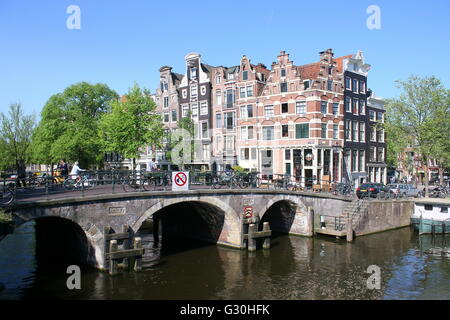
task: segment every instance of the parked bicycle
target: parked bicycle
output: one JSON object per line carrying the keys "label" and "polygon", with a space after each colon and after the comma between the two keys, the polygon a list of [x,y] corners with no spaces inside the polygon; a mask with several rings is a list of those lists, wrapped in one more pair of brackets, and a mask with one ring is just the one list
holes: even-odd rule
{"label": "parked bicycle", "polygon": [[214,189],[218,189],[224,187],[224,186],[230,189],[235,188],[244,188],[245,182],[243,181],[245,180],[240,178],[236,175],[231,172],[221,172],[223,173],[219,173],[212,178],[212,185]]}
{"label": "parked bicycle", "polygon": [[142,173],[135,173],[130,175],[122,177],[120,180],[120,184],[122,185],[123,189],[126,192],[139,191],[147,191],[154,190],[156,181],[155,180],[150,178]]}

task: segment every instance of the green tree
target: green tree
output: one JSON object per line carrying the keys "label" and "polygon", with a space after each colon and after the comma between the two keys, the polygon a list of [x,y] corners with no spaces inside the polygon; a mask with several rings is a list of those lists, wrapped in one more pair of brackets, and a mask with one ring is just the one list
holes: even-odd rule
{"label": "green tree", "polygon": [[[194,157],[195,147],[195,124],[191,116],[191,112],[188,112],[186,116],[182,117],[177,122],[177,130],[182,129],[189,137],[184,136],[183,134],[174,135],[167,138],[168,143],[167,147],[169,151],[167,153],[169,159],[173,161],[174,159],[172,153],[179,151],[177,159],[182,162],[175,164],[180,165],[182,170],[185,170],[187,164],[191,162]],[[176,148],[176,146],[180,146],[187,137],[190,140],[190,157],[191,161],[187,161],[185,157],[183,156],[184,150],[183,148]]]}
{"label": "green tree", "polygon": [[24,115],[21,104],[20,103],[10,104],[8,116],[0,112],[0,151],[1,153],[0,166],[2,170],[14,168],[16,171],[19,178],[24,178],[25,176],[26,165],[29,161],[31,157],[31,140],[33,131],[35,127],[35,119],[34,115]]}
{"label": "green tree", "polygon": [[98,138],[99,122],[102,115],[110,111],[110,104],[119,98],[117,93],[104,84],[98,83],[93,85],[85,82],[81,82],[67,87],[63,92],[51,96],[41,112],[41,120],[33,137],[33,153],[35,162],[49,164],[54,163],[61,159],[65,159],[70,162],[79,161],[82,168],[91,165],[101,165],[104,155],[100,152],[101,144]]}
{"label": "green tree", "polygon": [[121,101],[117,100],[112,103],[112,109],[110,113],[105,113],[102,117],[100,127],[100,133],[104,152],[117,152],[126,158],[133,158],[133,168],[135,163],[135,159],[139,157],[141,148],[148,146],[161,147],[164,131],[161,116],[155,112],[156,106],[147,89],[141,89],[136,83]]}
{"label": "green tree", "polygon": [[436,156],[438,151],[446,148],[442,146],[444,140],[448,141],[450,131],[448,118],[449,108],[448,92],[437,78],[433,77],[428,77],[422,78],[415,76],[411,76],[405,81],[397,81],[399,87],[402,91],[399,97],[388,101],[387,106],[387,126],[388,130],[396,130],[388,136],[392,144],[398,144],[398,148],[405,146],[405,142],[411,142],[414,151],[418,153],[421,158],[424,167],[425,179],[425,188],[426,196],[428,196],[428,161]]}

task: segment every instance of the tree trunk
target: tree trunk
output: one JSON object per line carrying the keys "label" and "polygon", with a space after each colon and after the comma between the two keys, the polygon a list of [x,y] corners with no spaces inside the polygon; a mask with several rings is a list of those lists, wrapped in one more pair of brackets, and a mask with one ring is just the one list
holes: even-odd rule
{"label": "tree trunk", "polygon": [[429,195],[428,188],[429,183],[428,172],[428,164],[427,160],[424,160],[424,165],[423,163],[424,170],[424,174],[425,192],[425,197],[427,197],[427,199]]}
{"label": "tree trunk", "polygon": [[444,170],[440,165],[439,168],[439,177],[440,185],[443,186],[444,184]]}

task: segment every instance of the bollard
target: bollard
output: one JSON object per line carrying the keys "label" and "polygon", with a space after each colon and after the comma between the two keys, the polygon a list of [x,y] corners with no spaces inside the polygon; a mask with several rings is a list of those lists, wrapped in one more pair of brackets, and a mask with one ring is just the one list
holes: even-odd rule
{"label": "bollard", "polygon": [[256,226],[255,224],[251,224],[249,225],[248,238],[248,251],[256,251],[256,240],[254,237],[254,235],[256,231]]}
{"label": "bollard", "polygon": [[347,226],[346,230],[347,232],[346,239],[347,237],[347,242],[352,242],[353,240],[353,235],[352,220],[350,216],[347,219]]}
{"label": "bollard", "polygon": [[[270,249],[270,237],[266,237],[264,240],[263,245],[263,249]],[[270,231],[270,229],[269,222],[264,222],[263,225],[263,231]]]}
{"label": "bollard", "polygon": [[[142,269],[142,256],[138,256],[140,257],[135,258],[134,267],[134,271],[141,271]],[[142,247],[142,240],[140,237],[136,237],[134,240],[134,249],[141,249]]]}
{"label": "bollard", "polygon": [[[117,261],[113,259],[110,259],[109,267],[109,271],[110,275],[114,275],[118,273],[118,270]],[[118,249],[117,240],[111,240],[110,242],[109,253],[112,253],[117,251]]]}

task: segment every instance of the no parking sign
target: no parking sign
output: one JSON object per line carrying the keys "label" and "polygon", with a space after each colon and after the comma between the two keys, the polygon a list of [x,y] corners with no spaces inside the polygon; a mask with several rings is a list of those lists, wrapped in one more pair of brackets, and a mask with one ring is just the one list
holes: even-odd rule
{"label": "no parking sign", "polygon": [[172,191],[178,191],[183,190],[181,191],[189,190],[189,172],[172,172]]}

